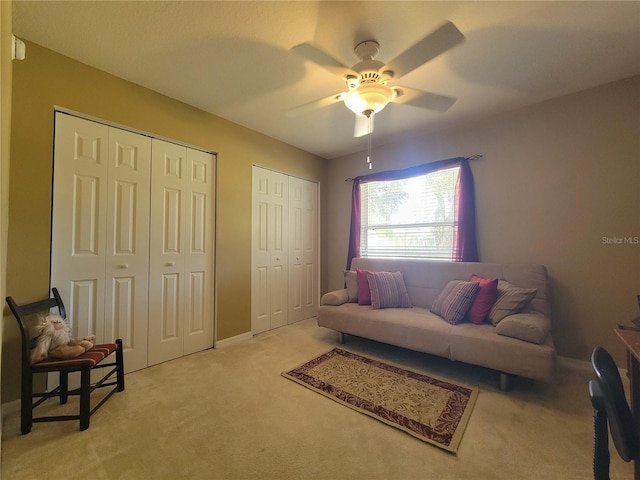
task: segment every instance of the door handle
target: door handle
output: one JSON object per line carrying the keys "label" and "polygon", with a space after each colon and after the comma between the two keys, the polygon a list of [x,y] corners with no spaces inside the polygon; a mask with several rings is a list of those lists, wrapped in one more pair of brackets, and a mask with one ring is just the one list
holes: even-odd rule
{"label": "door handle", "polygon": [[175,262],[166,262],[165,266],[170,267],[171,267],[175,266]]}
{"label": "door handle", "polygon": [[129,265],[126,263],[122,264],[120,264],[116,267],[120,269],[124,269],[128,268]]}

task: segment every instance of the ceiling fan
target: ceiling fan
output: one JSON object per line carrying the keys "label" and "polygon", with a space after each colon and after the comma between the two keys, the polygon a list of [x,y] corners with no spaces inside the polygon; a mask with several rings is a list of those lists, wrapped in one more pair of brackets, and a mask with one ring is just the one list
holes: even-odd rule
{"label": "ceiling fan", "polygon": [[457,100],[452,97],[435,94],[404,86],[389,86],[388,83],[401,77],[462,42],[465,38],[453,23],[447,22],[386,64],[376,59],[380,49],[379,43],[374,40],[366,40],[355,46],[354,51],[360,61],[350,68],[311,44],[305,43],[292,47],[293,51],[343,79],[348,87],[347,91],[329,96],[295,108],[287,112],[287,116],[297,116],[335,103],[342,102],[357,115],[354,136],[358,137],[372,132],[374,114],[380,111],[389,103],[398,103],[443,112],[447,111]]}

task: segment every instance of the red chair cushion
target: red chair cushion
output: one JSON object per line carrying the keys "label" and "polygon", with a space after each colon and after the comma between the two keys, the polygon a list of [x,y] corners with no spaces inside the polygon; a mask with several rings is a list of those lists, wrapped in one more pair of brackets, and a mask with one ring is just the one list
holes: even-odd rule
{"label": "red chair cushion", "polygon": [[99,344],[79,356],[69,359],[62,360],[48,359],[33,365],[32,366],[32,370],[39,370],[48,371],[52,369],[80,367],[83,363],[90,363],[92,368],[98,364],[117,349],[117,345],[114,343],[112,344]]}

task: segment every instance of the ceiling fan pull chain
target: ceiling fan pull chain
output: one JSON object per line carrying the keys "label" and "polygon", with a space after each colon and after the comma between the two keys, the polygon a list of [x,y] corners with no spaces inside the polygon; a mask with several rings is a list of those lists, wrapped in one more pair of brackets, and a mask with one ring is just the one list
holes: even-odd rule
{"label": "ceiling fan pull chain", "polygon": [[370,170],[372,169],[371,156],[371,148],[372,126],[373,114],[370,114],[368,117],[369,130],[368,139],[368,150],[367,159],[368,169]]}

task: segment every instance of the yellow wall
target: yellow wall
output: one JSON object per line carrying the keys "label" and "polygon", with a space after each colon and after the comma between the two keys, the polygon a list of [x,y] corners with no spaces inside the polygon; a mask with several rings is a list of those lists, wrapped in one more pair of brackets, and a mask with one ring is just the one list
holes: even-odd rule
{"label": "yellow wall", "polygon": [[[51,190],[54,105],[181,142],[218,152],[217,233],[216,267],[217,277],[217,340],[233,337],[250,331],[251,265],[251,168],[254,163],[300,177],[320,182],[321,205],[325,204],[327,162],[321,158],[80,63],[27,41],[27,59],[14,65],[13,86],[12,144],[10,215],[7,274],[7,292],[24,303],[47,295],[49,277]],[[2,386],[9,382],[3,401],[18,397],[18,383],[15,374],[3,371]],[[5,340],[8,360],[17,340],[17,328],[13,335]],[[326,212],[321,208],[321,232],[326,221]],[[327,243],[321,240],[323,249]]]}
{"label": "yellow wall", "polygon": [[[0,4],[0,140],[0,299],[4,299],[6,291],[6,248],[8,229],[8,195],[10,152],[11,114],[12,71],[11,48],[12,24],[12,2],[3,0]],[[0,327],[0,356],[2,352],[2,343],[5,319]],[[2,408],[0,408],[0,433],[2,430]],[[0,396],[5,389],[4,382],[0,386]],[[2,365],[0,358],[0,370]]]}
{"label": "yellow wall", "polygon": [[[612,330],[619,323],[627,323],[639,314],[636,297],[640,292],[640,80],[638,76],[471,123],[466,126],[439,132],[421,132],[420,137],[404,138],[396,143],[374,148],[373,157],[376,170],[399,168],[445,158],[482,154],[485,158],[471,162],[475,182],[480,260],[490,262],[538,263],[547,266],[551,279],[553,335],[560,355],[586,361],[595,345],[602,345],[615,355],[620,366],[625,367],[623,349]],[[344,179],[367,173],[362,153],[332,160],[329,167],[329,289],[340,288],[346,259],[349,222],[350,184]],[[631,242],[616,244],[603,242],[603,238],[630,238]]]}

